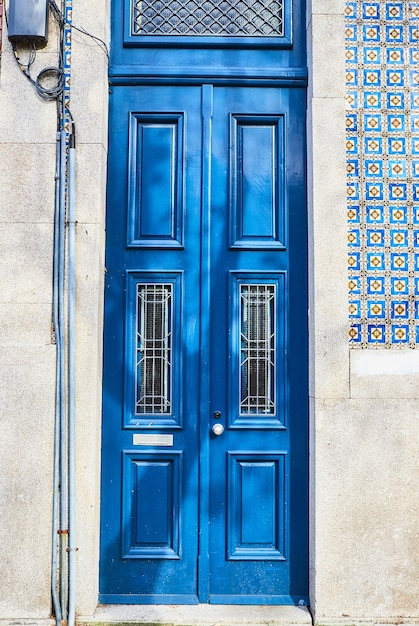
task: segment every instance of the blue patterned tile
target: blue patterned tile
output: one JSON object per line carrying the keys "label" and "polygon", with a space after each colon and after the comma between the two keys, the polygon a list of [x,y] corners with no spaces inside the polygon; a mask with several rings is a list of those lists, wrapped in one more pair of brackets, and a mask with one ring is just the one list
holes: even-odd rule
{"label": "blue patterned tile", "polygon": [[360,270],[360,253],[358,252],[348,253],[348,269],[351,270]]}
{"label": "blue patterned tile", "polygon": [[410,96],[410,105],[413,110],[419,109],[419,94],[417,93],[411,93]]}
{"label": "blue patterned tile", "polygon": [[391,329],[392,335],[392,343],[409,343],[409,325],[392,325]]}
{"label": "blue patterned tile", "polygon": [[369,200],[383,200],[383,183],[379,182],[369,183],[367,182],[365,186],[366,188],[366,199]]}
{"label": "blue patterned tile", "polygon": [[403,20],[403,3],[388,3],[390,4],[386,4],[386,20],[390,21],[391,20]]}
{"label": "blue patterned tile", "polygon": [[394,154],[403,155],[406,153],[406,138],[398,136],[399,137],[389,137],[388,142],[388,151],[390,155],[396,155]]}
{"label": "blue patterned tile", "polygon": [[347,41],[351,41],[356,42],[358,33],[356,24],[351,24],[347,26],[345,30],[345,38]]}
{"label": "blue patterned tile", "polygon": [[390,109],[403,109],[405,100],[404,94],[405,93],[392,91],[387,93],[387,107]]}
{"label": "blue patterned tile", "polygon": [[360,295],[361,291],[361,281],[360,277],[354,276],[356,277],[350,277],[348,281],[348,289],[350,294]]}
{"label": "blue patterned tile", "polygon": [[419,43],[419,27],[415,25],[416,26],[410,26],[409,29],[409,42],[415,44]]}
{"label": "blue patterned tile", "polygon": [[394,160],[388,160],[388,174],[389,178],[406,178],[406,161],[402,160],[392,161]]}
{"label": "blue patterned tile", "polygon": [[384,319],[386,315],[386,309],[384,300],[371,300],[367,302],[367,319]]}
{"label": "blue patterned tile", "polygon": [[401,252],[397,253],[393,251],[390,255],[391,264],[390,267],[394,272],[406,272],[409,268],[409,255],[405,252]]}
{"label": "blue patterned tile", "polygon": [[366,254],[366,259],[367,263],[366,266],[367,270],[385,270],[385,257],[383,252],[375,253],[370,252]]}
{"label": "blue patterned tile", "polygon": [[407,198],[407,187],[406,183],[389,183],[389,196],[391,201],[399,200],[400,201],[405,201]]}
{"label": "blue patterned tile", "polygon": [[387,130],[390,132],[404,132],[405,128],[405,114],[388,114],[387,119]]}
{"label": "blue patterned tile", "polygon": [[386,84],[392,88],[397,87],[403,87],[405,83],[404,78],[404,74],[405,74],[403,70],[387,70],[386,75]]}
{"label": "blue patterned tile", "polygon": [[386,35],[386,41],[392,43],[399,42],[403,42],[403,26],[396,25],[392,24],[393,25],[388,25],[385,27]]}
{"label": "blue patterned tile", "polygon": [[356,91],[348,91],[346,97],[346,101],[349,107],[353,109],[357,109],[358,107],[358,92]]}
{"label": "blue patterned tile", "polygon": [[390,290],[391,295],[409,295],[409,281],[408,277],[391,277],[390,280],[391,288],[391,292]]}
{"label": "blue patterned tile", "polygon": [[349,246],[357,246],[357,248],[360,244],[360,233],[359,229],[353,229],[349,231],[348,236],[348,242]]}
{"label": "blue patterned tile", "polygon": [[380,2],[363,2],[362,7],[362,18],[365,20],[380,20]]}
{"label": "blue patterned tile", "polygon": [[364,131],[373,131],[379,133],[382,131],[382,119],[381,114],[364,114]]}
{"label": "blue patterned tile", "polygon": [[348,183],[347,184],[347,195],[348,199],[357,201],[358,199],[359,201],[359,183],[357,182],[350,182]]}
{"label": "blue patterned tile", "polygon": [[407,224],[408,217],[407,213],[408,213],[406,206],[389,206],[390,220],[390,224]]}
{"label": "blue patterned tile", "polygon": [[348,46],[346,49],[346,62],[349,64],[357,64],[358,62],[358,48],[355,46]]}
{"label": "blue patterned tile", "polygon": [[381,61],[381,48],[378,46],[365,46],[363,52],[363,59],[365,65],[376,64],[380,65]]}
{"label": "blue patterned tile", "polygon": [[359,324],[355,324],[350,327],[349,332],[349,339],[350,343],[357,344],[361,344],[362,340],[361,325]]}
{"label": "blue patterned tile", "polygon": [[350,87],[357,86],[358,82],[358,71],[354,69],[351,69],[346,71],[346,85]]}
{"label": "blue patterned tile", "polygon": [[397,319],[407,319],[409,316],[409,305],[408,301],[404,300],[405,301],[400,301],[396,300],[391,302],[391,317]]}
{"label": "blue patterned tile", "polygon": [[[349,317],[358,324],[351,323],[349,339],[353,347],[419,346],[419,0],[408,2],[400,0],[350,0],[345,7],[347,47],[346,54],[347,70],[347,172],[348,196],[347,217],[350,228],[348,236],[349,253],[348,257],[350,302]],[[416,302],[409,302],[414,293]]]}
{"label": "blue patterned tile", "polygon": [[361,301],[359,300],[352,300],[349,304],[348,310],[350,319],[351,318],[360,318],[361,316]]}
{"label": "blue patterned tile", "polygon": [[386,61],[388,65],[404,65],[404,49],[399,47],[392,47],[386,49]]}
{"label": "blue patterned tile", "polygon": [[371,277],[367,277],[367,294],[376,295],[385,293],[385,280],[384,276],[373,276]]}
{"label": "blue patterned tile", "polygon": [[364,108],[367,109],[381,109],[381,100],[382,102],[381,93],[379,92],[365,91],[363,95],[364,95]]}
{"label": "blue patterned tile", "polygon": [[390,256],[391,262],[391,266],[390,266],[392,271],[408,271],[408,253],[391,253]]}
{"label": "blue patterned tile", "polygon": [[384,236],[385,231],[383,229],[371,230],[367,229],[366,232],[367,242],[367,246],[377,247],[381,247],[385,245],[385,234]]}
{"label": "blue patterned tile", "polygon": [[385,344],[385,325],[367,325],[368,342],[372,343]]}
{"label": "blue patterned tile", "polygon": [[384,207],[381,205],[366,205],[365,209],[366,211],[366,222],[370,224],[371,223],[384,223]]}
{"label": "blue patterned tile", "polygon": [[358,152],[358,138],[356,137],[348,137],[346,143],[346,149],[348,154],[357,154]]}
{"label": "blue patterned tile", "polygon": [[381,71],[374,69],[368,69],[363,71],[363,82],[364,86],[368,88],[375,87],[379,86],[381,82]]}
{"label": "blue patterned tile", "polygon": [[409,60],[412,65],[419,62],[419,49],[417,48],[410,47],[409,52]]}
{"label": "blue patterned tile", "polygon": [[380,40],[380,26],[378,25],[370,25],[366,26],[363,26],[362,33],[363,31],[363,38],[364,42],[370,43],[375,42],[379,42]]}
{"label": "blue patterned tile", "polygon": [[383,146],[381,137],[376,137],[364,136],[364,150],[366,154],[373,154],[382,155],[383,151],[382,145]]}
{"label": "blue patterned tile", "polygon": [[419,133],[419,115],[413,115],[410,117],[411,125],[411,132],[416,133],[414,132]]}
{"label": "blue patterned tile", "polygon": [[347,2],[345,8],[345,18],[349,20],[358,18],[357,17],[357,2]]}
{"label": "blue patterned tile", "polygon": [[408,247],[408,232],[405,230],[398,230],[400,229],[395,230],[391,229],[390,232],[390,247]]}
{"label": "blue patterned tile", "polygon": [[349,205],[347,209],[347,218],[349,223],[352,224],[356,223],[360,223],[360,209],[359,205]]}
{"label": "blue patterned tile", "polygon": [[382,178],[383,174],[383,163],[381,159],[375,160],[365,160],[365,177],[378,177]]}
{"label": "blue patterned tile", "polygon": [[348,113],[346,115],[346,127],[348,131],[357,131],[358,125],[357,119],[357,115]]}

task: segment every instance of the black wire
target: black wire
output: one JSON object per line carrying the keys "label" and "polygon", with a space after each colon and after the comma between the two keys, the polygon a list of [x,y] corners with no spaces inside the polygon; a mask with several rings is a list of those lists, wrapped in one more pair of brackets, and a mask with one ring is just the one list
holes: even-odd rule
{"label": "black wire", "polygon": [[89,37],[94,40],[96,44],[100,47],[109,60],[109,53],[108,48],[106,44],[103,40],[87,31],[82,27],[75,26],[74,24],[65,22],[64,17],[62,13],[54,0],[49,0],[49,3],[58,22],[62,25],[66,24],[70,28],[79,32]]}
{"label": "black wire", "polygon": [[[49,6],[60,27],[60,43],[59,66],[50,66],[43,68],[35,79],[31,76],[30,69],[36,59],[37,50],[33,42],[29,44],[29,58],[25,64],[20,57],[16,43],[11,41],[13,53],[21,71],[34,87],[38,95],[45,100],[49,101],[62,99],[65,83],[63,56],[63,30],[65,25],[91,38],[101,49],[109,60],[109,52],[106,43],[101,39],[90,33],[83,28],[66,22],[62,13],[54,0],[49,0]],[[45,79],[53,77],[51,76],[55,76],[55,82],[50,86],[44,83]],[[8,28],[8,16],[6,11],[6,25]],[[67,111],[71,114],[66,106]]]}

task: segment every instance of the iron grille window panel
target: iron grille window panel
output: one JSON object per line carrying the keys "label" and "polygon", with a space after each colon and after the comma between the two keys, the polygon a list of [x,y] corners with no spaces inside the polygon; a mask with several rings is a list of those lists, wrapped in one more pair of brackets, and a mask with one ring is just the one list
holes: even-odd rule
{"label": "iron grille window panel", "polygon": [[240,312],[241,344],[240,367],[240,414],[275,414],[275,286],[269,285],[252,284],[240,286]]}
{"label": "iron grille window panel", "polygon": [[136,414],[170,414],[172,410],[172,370],[171,365],[172,349],[173,301],[171,284],[146,284],[137,284],[137,353],[136,376]]}
{"label": "iron grille window panel", "polygon": [[173,36],[196,36],[279,37],[284,36],[284,0],[187,0],[183,2],[179,0],[132,0],[132,35]]}

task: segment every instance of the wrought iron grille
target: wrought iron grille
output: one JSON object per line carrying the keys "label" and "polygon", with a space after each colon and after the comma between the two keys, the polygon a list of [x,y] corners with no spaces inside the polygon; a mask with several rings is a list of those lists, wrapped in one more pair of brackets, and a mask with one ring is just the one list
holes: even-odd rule
{"label": "wrought iron grille", "polygon": [[251,285],[241,285],[240,327],[241,331],[240,384],[240,414],[273,414],[275,410],[275,285],[267,285],[253,284]]}
{"label": "wrought iron grille", "polygon": [[277,37],[284,36],[284,0],[150,0],[132,0],[132,35],[200,36]]}
{"label": "wrought iron grille", "polygon": [[172,376],[171,365],[172,343],[172,284],[137,284],[137,353],[136,382],[136,414],[152,413],[157,414],[166,414],[171,413],[171,382]]}

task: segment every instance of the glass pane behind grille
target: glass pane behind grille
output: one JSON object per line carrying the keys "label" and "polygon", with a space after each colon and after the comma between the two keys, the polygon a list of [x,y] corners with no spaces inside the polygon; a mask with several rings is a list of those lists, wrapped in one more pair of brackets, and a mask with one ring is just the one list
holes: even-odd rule
{"label": "glass pane behind grille", "polygon": [[275,285],[241,285],[241,303],[240,310],[241,318],[240,322],[241,332],[240,383],[240,414],[275,414],[275,337],[274,330],[275,308]]}
{"label": "glass pane behind grille", "polygon": [[136,386],[136,414],[152,413],[157,414],[166,414],[171,413],[171,380],[172,376],[171,367],[172,343],[172,284],[137,284],[137,347]]}
{"label": "glass pane behind grille", "polygon": [[231,36],[276,37],[284,35],[284,29],[283,0],[187,0],[183,2],[176,0],[132,0],[132,35],[205,36]]}

